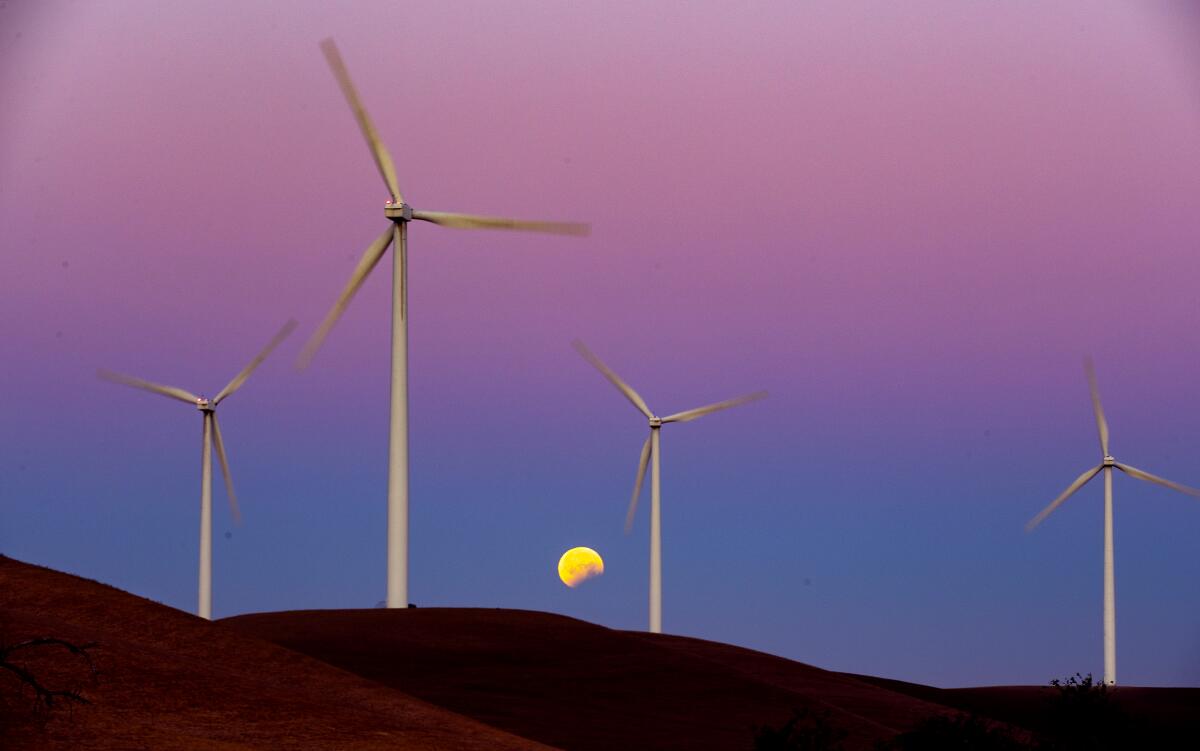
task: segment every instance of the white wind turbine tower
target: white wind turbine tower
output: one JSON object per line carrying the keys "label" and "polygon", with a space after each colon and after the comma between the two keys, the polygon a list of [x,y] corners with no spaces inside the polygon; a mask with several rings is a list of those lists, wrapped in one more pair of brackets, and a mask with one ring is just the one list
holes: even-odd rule
{"label": "white wind turbine tower", "polygon": [[649,632],[662,633],[661,529],[660,430],[663,424],[674,422],[687,422],[711,413],[767,397],[767,391],[762,391],[662,417],[655,415],[636,391],[623,381],[580,341],[575,339],[573,345],[581,355],[601,372],[648,420],[650,432],[642,448],[632,496],[625,522],[625,533],[630,531],[648,464],[652,458],[651,474],[650,565],[649,606]]}
{"label": "white wind turbine tower", "polygon": [[399,189],[392,158],[380,139],[360,100],[334,42],[328,38],[321,43],[322,50],[354,114],[390,196],[384,207],[384,216],[390,223],[387,229],[371,243],[362,256],[348,283],[324,320],[304,347],[297,364],[302,369],[306,367],[369,274],[390,247],[394,245],[392,282],[390,418],[389,432],[387,560],[387,608],[402,608],[408,605],[408,459],[407,230],[409,221],[418,220],[456,229],[502,229],[585,236],[590,230],[587,224],[519,220],[454,213],[416,210],[405,201]]}
{"label": "white wind turbine tower", "polygon": [[1058,497],[1026,524],[1026,532],[1031,531],[1070,497],[1102,470],[1104,474],[1104,554],[1103,577],[1103,616],[1104,684],[1116,685],[1116,646],[1112,474],[1113,467],[1133,477],[1195,496],[1200,496],[1200,491],[1151,474],[1115,460],[1109,452],[1109,431],[1100,400],[1093,365],[1089,357],[1085,365],[1103,458],[1100,464],[1085,471]]}
{"label": "white wind turbine tower", "polygon": [[220,463],[230,505],[235,521],[240,522],[240,513],[233,487],[225,450],[215,411],[218,404],[239,389],[250,375],[280,342],[297,326],[295,320],[289,320],[261,352],[211,400],[176,387],[166,386],[118,373],[101,369],[97,375],[107,380],[156,393],[194,405],[202,414],[201,507],[198,614],[202,618],[211,619],[212,497],[212,476],[211,455],[214,448]]}

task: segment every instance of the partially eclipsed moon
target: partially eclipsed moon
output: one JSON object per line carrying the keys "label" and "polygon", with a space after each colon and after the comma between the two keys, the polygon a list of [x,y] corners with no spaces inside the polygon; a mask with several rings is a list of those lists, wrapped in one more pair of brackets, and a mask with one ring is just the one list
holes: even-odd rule
{"label": "partially eclipsed moon", "polygon": [[597,552],[587,547],[576,547],[564,552],[558,564],[558,573],[563,583],[572,588],[589,578],[603,574],[604,568],[603,560]]}

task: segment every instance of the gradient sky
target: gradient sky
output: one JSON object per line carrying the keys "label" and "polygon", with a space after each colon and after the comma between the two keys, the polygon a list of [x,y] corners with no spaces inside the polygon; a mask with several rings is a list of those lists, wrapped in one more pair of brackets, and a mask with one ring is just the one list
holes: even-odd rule
{"label": "gradient sky", "polygon": [[[212,395],[293,315],[302,327],[220,412],[245,523],[233,527],[221,487],[214,492],[214,613],[374,605],[384,597],[389,267],[377,270],[307,373],[290,365],[383,221],[385,191],[316,43],[333,34],[396,162],[405,196],[419,208],[592,221],[588,240],[411,228],[411,599],[418,604],[544,609],[630,630],[647,625],[648,515],[625,537],[621,527],[646,422],[568,346],[579,335],[663,414],[765,388],[770,400],[663,430],[664,624],[666,631],[737,643],[822,666],[947,686],[1044,682],[1076,671],[1101,673],[1102,486],[1095,482],[1029,536],[1022,525],[1099,456],[1081,357],[1094,354],[1118,460],[1200,486],[1200,90],[1199,15],[1184,2],[1060,3],[740,3],[82,3],[6,0],[0,13],[0,553],[104,581],[184,610],[195,609],[200,416],[186,406],[95,379],[100,366]],[[1200,685],[1200,501],[1123,477],[1115,479],[1119,681],[1131,684]],[[559,554],[581,544],[605,556],[606,575],[569,591],[554,576]]]}

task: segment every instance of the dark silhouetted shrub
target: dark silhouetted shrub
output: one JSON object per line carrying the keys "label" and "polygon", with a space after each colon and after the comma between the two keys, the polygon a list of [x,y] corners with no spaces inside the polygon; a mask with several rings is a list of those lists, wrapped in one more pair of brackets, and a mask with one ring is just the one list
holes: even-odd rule
{"label": "dark silhouetted shrub", "polygon": [[754,729],[754,751],[843,751],[842,742],[848,733],[830,723],[828,713],[817,713],[806,709],[793,711],[792,717],[778,727],[766,725]]}
{"label": "dark silhouetted shrub", "polygon": [[1131,749],[1141,747],[1142,734],[1134,723],[1114,701],[1110,687],[1101,682],[1095,682],[1091,674],[1084,676],[1078,673],[1064,680],[1054,679],[1050,685],[1059,690],[1047,713],[1042,729],[1041,749],[1045,751],[1070,751],[1074,749],[1088,749],[1092,751],[1103,751],[1109,749]]}
{"label": "dark silhouetted shrub", "polygon": [[969,749],[973,751],[1015,751],[1030,747],[1016,740],[1004,727],[974,714],[937,715],[926,720],[910,731],[900,734],[890,741],[877,745],[877,751],[959,751]]}

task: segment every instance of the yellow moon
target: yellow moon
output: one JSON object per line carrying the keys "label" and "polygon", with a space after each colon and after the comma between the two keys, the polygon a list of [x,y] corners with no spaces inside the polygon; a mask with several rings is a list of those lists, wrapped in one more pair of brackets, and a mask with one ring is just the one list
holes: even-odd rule
{"label": "yellow moon", "polygon": [[564,552],[558,564],[558,574],[563,583],[572,588],[587,579],[603,574],[604,567],[603,561],[598,553],[591,548],[583,547],[576,547]]}

